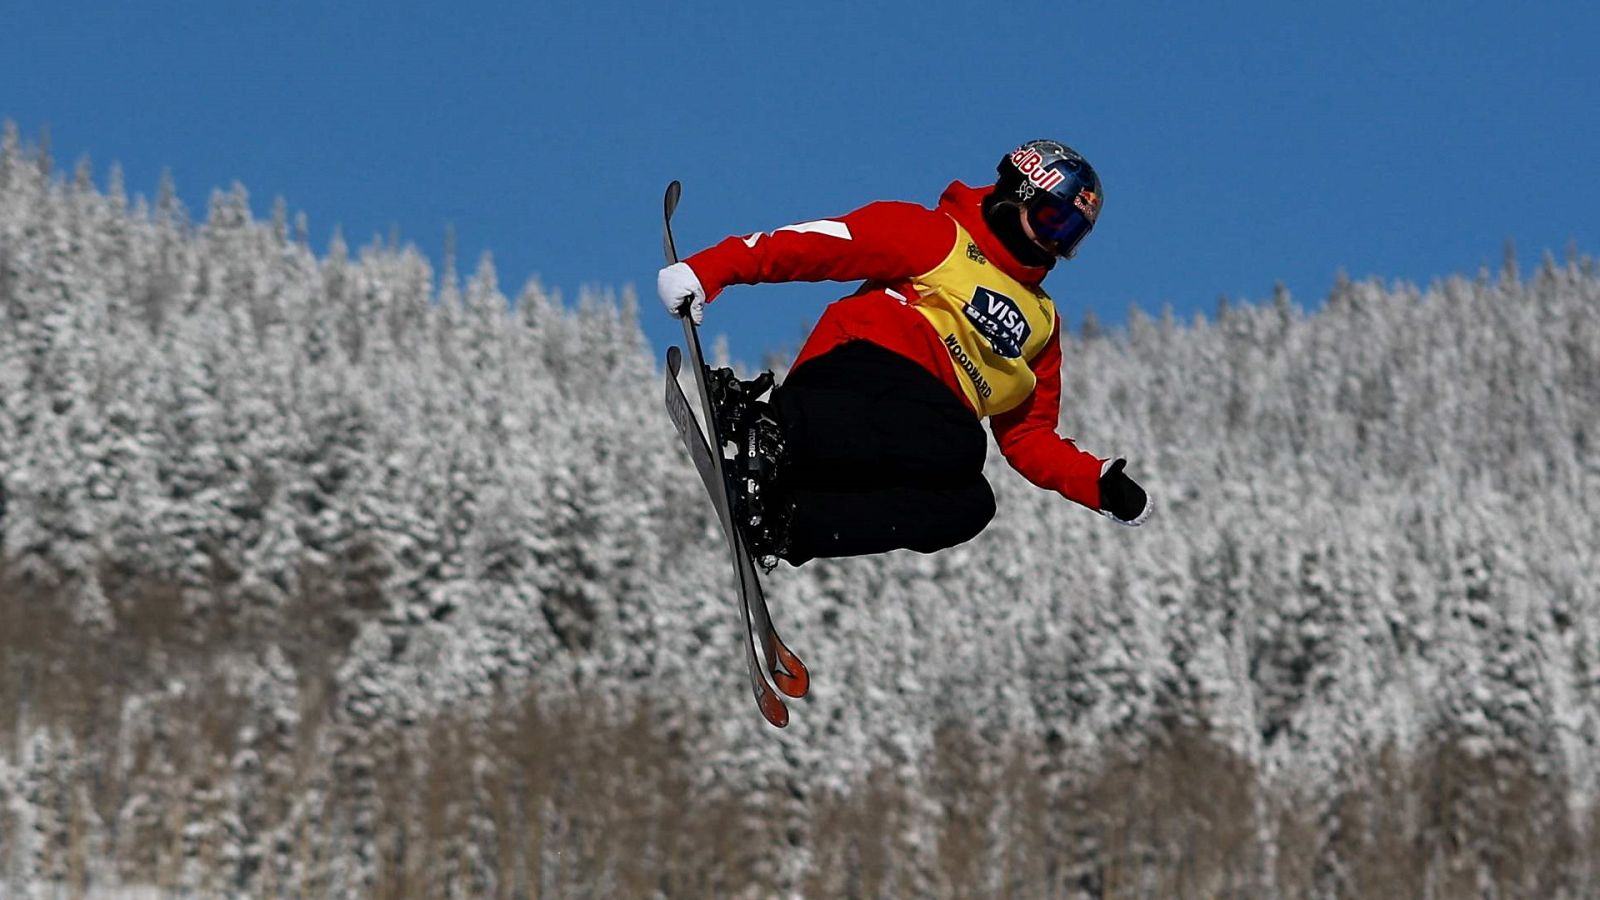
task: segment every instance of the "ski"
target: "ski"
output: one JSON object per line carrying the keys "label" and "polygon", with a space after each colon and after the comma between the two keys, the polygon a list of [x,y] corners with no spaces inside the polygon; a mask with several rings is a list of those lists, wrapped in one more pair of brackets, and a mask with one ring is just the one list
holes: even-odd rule
{"label": "ski", "polygon": [[[665,403],[670,417],[706,488],[727,537],[733,559],[745,632],[745,652],[754,698],[764,718],[778,729],[788,725],[789,712],[778,692],[797,698],[805,695],[809,686],[809,673],[797,656],[784,644],[772,622],[754,562],[733,515],[733,496],[725,473],[724,438],[718,434],[697,327],[686,311],[681,317],[690,356],[690,368],[701,400],[705,431],[696,422],[678,377],[683,363],[681,350],[674,345],[667,350]],[[681,193],[681,185],[675,181],[667,188],[664,204],[664,255],[669,265],[678,261],[669,223]]]}
{"label": "ski", "polygon": [[762,672],[769,674],[778,691],[792,697],[802,697],[808,689],[808,673],[803,664],[782,641],[772,622],[755,566],[733,521],[730,496],[717,454],[713,452],[690,411],[689,402],[676,378],[682,367],[681,353],[676,346],[668,349],[666,404],[671,418],[702,479],[733,550],[736,575],[739,583],[742,611],[747,633],[747,657],[754,694],[764,716],[777,727],[784,727],[789,716],[782,700],[772,693]]}

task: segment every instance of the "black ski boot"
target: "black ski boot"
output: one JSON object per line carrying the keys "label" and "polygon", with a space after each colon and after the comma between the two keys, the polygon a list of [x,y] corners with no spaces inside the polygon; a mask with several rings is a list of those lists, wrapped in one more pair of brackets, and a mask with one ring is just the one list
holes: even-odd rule
{"label": "black ski boot", "polygon": [[751,381],[740,381],[729,368],[708,371],[708,385],[717,421],[717,431],[736,447],[734,460],[726,461],[725,471],[733,487],[734,517],[752,556],[765,571],[771,571],[787,548],[788,529],[793,517],[793,504],[784,489],[783,477],[787,451],[783,428],[770,404],[759,399],[774,385],[772,372],[765,372]]}
{"label": "black ski boot", "polygon": [[730,368],[708,369],[706,381],[716,419],[717,432],[727,441],[737,441],[738,436],[758,405],[763,405],[759,399],[771,389],[775,380],[772,372],[764,372],[756,378],[748,381],[740,380]]}

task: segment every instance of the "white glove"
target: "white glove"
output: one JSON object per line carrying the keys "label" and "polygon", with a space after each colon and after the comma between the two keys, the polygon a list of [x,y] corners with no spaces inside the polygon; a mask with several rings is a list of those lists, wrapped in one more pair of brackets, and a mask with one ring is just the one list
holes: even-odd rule
{"label": "white glove", "polygon": [[658,274],[658,292],[666,310],[675,316],[681,316],[687,313],[696,325],[702,324],[706,297],[704,289],[697,275],[687,263],[679,262],[661,269]]}

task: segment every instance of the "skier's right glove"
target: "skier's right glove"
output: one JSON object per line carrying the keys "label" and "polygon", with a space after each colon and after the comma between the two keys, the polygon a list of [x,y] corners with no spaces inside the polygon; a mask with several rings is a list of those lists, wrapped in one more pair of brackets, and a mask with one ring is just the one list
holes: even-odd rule
{"label": "skier's right glove", "polygon": [[666,309],[675,316],[689,315],[697,326],[702,323],[706,298],[705,291],[697,275],[687,263],[679,262],[661,269],[658,274],[658,292]]}
{"label": "skier's right glove", "polygon": [[1102,514],[1120,524],[1133,527],[1144,524],[1153,512],[1153,503],[1144,490],[1124,472],[1127,460],[1119,458],[1104,465],[1099,481]]}

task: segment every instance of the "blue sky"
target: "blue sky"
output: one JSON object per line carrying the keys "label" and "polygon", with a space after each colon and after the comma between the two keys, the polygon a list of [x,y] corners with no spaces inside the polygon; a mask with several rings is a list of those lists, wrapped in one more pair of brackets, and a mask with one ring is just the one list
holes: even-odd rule
{"label": "blue sky", "polygon": [[[534,275],[572,299],[580,285],[635,285],[653,303],[662,187],[676,177],[686,186],[676,228],[680,249],[697,249],[724,236],[835,214],[883,197],[932,203],[949,179],[985,182],[1001,154],[1027,138],[1051,136],[1079,148],[1102,173],[1107,201],[1097,233],[1046,283],[1072,324],[1088,310],[1116,326],[1132,307],[1212,313],[1220,295],[1259,301],[1281,280],[1307,306],[1320,302],[1338,272],[1418,282],[1499,263],[1508,237],[1531,265],[1543,250],[1600,253],[1600,6],[1586,3],[1031,3],[927,3],[425,4],[347,3],[8,3],[0,30],[0,112],[34,141],[47,125],[57,165],[122,163],[131,192],[153,194],[162,168],[171,170],[187,206],[202,215],[210,189],[241,180],[263,216],[277,195],[308,215],[319,251],[337,224],[354,245],[394,229],[439,261],[447,222],[456,227],[463,270],[491,250],[507,294]],[[838,286],[736,287],[711,308],[708,324],[748,360],[771,348],[794,348]],[[674,322],[646,307],[647,333],[659,348],[679,333]]]}

